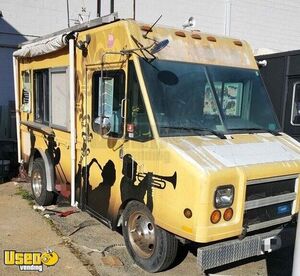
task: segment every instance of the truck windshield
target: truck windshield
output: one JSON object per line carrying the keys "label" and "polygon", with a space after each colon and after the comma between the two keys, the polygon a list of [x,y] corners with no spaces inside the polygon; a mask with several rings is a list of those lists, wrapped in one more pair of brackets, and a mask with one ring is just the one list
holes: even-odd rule
{"label": "truck windshield", "polygon": [[279,125],[266,91],[260,76],[259,71],[248,69],[209,65],[196,64],[173,61],[155,60],[150,63],[140,59],[141,68],[147,89],[160,136],[170,136],[218,134],[231,133],[258,132],[269,132],[273,133],[279,130]]}

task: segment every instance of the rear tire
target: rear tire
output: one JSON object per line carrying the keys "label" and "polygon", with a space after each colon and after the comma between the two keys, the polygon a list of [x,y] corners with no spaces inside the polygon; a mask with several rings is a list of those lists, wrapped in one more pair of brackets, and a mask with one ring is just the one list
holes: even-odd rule
{"label": "rear tire", "polygon": [[50,205],[53,203],[54,197],[54,193],[49,191],[47,191],[47,180],[46,175],[45,166],[44,162],[42,158],[36,158],[33,163],[33,165],[31,175],[31,184],[32,192],[34,196],[35,200],[39,205],[44,206]]}
{"label": "rear tire", "polygon": [[153,217],[149,209],[143,204],[137,201],[130,201],[123,212],[123,222],[122,227],[124,240],[129,253],[133,259],[140,267],[149,272],[158,272],[167,269],[173,262],[177,254],[178,242],[176,238],[171,234],[155,225]]}

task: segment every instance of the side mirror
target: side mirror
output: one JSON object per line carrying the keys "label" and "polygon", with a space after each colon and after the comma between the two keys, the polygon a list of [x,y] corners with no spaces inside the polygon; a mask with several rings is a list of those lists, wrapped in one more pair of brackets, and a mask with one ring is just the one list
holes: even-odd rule
{"label": "side mirror", "polygon": [[114,83],[114,79],[109,77],[102,77],[104,78],[99,78],[99,90],[98,105],[99,103],[98,110],[98,117],[95,118],[93,122],[93,127],[95,132],[96,132],[102,136],[107,137],[112,130],[113,126],[111,120],[112,120],[113,108],[113,101]]}
{"label": "side mirror", "polygon": [[101,135],[108,135],[110,133],[111,129],[111,123],[108,117],[103,117],[101,125]]}
{"label": "side mirror", "polygon": [[100,117],[102,116],[98,117],[94,120],[94,130],[98,133],[103,136],[107,136],[111,131],[111,123],[108,117]]}
{"label": "side mirror", "polygon": [[169,40],[167,39],[165,39],[161,41],[154,44],[154,45],[150,51],[151,54],[155,54],[162,50],[163,49],[169,44]]}

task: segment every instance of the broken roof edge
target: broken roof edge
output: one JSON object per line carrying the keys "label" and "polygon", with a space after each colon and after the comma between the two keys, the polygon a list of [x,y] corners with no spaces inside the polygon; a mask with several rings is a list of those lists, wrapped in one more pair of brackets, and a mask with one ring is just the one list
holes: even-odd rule
{"label": "broken roof edge", "polygon": [[45,40],[50,39],[55,37],[73,32],[78,32],[82,31],[99,26],[106,24],[108,24],[119,20],[117,11],[115,12],[102,17],[99,17],[83,23],[82,24],[71,26],[73,27],[63,29],[59,31],[36,38],[35,39],[24,42],[19,45],[21,47],[36,43]]}

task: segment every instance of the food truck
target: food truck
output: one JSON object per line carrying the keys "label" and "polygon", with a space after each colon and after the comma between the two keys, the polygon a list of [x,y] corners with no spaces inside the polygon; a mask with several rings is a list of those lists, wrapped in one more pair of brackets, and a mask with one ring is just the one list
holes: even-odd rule
{"label": "food truck", "polygon": [[249,44],[238,39],[217,36],[194,30],[190,31],[140,23],[130,19],[120,20],[113,14],[26,43],[14,53],[14,65],[19,161],[27,169],[36,202],[41,205],[53,204],[59,193],[70,198],[70,204],[88,212],[113,230],[121,227],[126,246],[134,261],[146,271],[155,272],[167,269],[173,263],[178,247],[178,242],[191,243],[197,247],[197,261],[204,270],[275,250],[293,243],[292,235],[299,209],[300,146],[297,142],[281,131]]}

